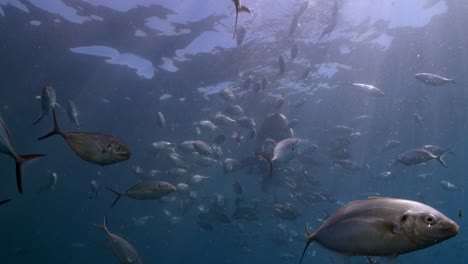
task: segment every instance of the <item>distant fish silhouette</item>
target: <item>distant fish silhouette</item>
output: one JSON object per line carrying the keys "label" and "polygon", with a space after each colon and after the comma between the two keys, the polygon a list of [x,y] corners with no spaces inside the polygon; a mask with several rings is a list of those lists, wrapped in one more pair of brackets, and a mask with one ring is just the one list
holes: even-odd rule
{"label": "distant fish silhouette", "polygon": [[236,10],[235,28],[234,31],[233,36],[233,40],[235,37],[237,29],[237,25],[238,15],[240,12],[245,12],[250,14],[251,13],[249,9],[246,7],[242,5],[240,0],[232,0],[233,4],[234,3]]}

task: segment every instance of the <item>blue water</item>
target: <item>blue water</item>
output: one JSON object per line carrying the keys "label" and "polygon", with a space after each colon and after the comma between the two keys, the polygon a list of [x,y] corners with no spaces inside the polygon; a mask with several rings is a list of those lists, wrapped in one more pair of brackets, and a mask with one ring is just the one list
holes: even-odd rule
{"label": "blue water", "polygon": [[[42,153],[48,156],[25,166],[23,178],[24,194],[19,194],[16,187],[14,160],[4,154],[0,156],[1,177],[0,198],[13,200],[0,208],[0,263],[118,263],[108,247],[105,233],[94,227],[108,217],[110,230],[123,236],[137,248],[145,263],[298,263],[304,245],[305,223],[315,230],[320,224],[319,219],[352,201],[376,194],[419,201],[436,208],[461,226],[457,236],[434,246],[399,256],[395,263],[467,263],[468,240],[465,234],[467,208],[465,200],[467,145],[467,81],[468,40],[465,28],[468,5],[462,2],[429,0],[338,1],[338,15],[332,16],[333,1],[309,1],[309,7],[300,17],[296,30],[288,37],[291,20],[303,1],[242,1],[253,13],[239,14],[238,29],[245,26],[247,34],[240,47],[232,37],[235,10],[230,0],[148,0],[130,1],[0,0],[0,114],[8,125],[15,147],[20,154]],[[231,157],[240,160],[255,153],[255,139],[249,139],[247,130],[235,126],[195,135],[193,122],[209,119],[228,105],[217,93],[224,88],[231,88],[237,96],[235,103],[243,107],[246,115],[254,119],[258,129],[269,114],[279,112],[300,122],[294,129],[295,137],[319,146],[316,156],[323,164],[309,167],[295,160],[284,166],[299,172],[304,167],[320,181],[319,186],[299,182],[306,192],[324,192],[334,199],[328,202],[306,203],[298,201],[284,179],[286,172],[275,171],[278,182],[266,193],[259,182],[265,172],[247,169],[225,175],[221,164],[208,168],[192,167],[189,173],[211,177],[209,181],[190,188],[198,194],[190,209],[183,213],[178,203],[186,196],[177,192],[157,201],[141,201],[123,198],[111,209],[114,195],[103,188],[108,186],[122,191],[144,178],[132,170],[139,165],[146,175],[152,170],[166,171],[173,167],[167,159],[150,152],[151,143],[161,141],[178,142],[197,139],[209,142],[220,133],[227,137],[219,162]],[[40,93],[45,84],[55,87],[59,104],[65,107],[69,98],[77,104],[81,128],[77,129],[62,110],[56,109],[60,128],[66,131],[100,132],[121,138],[133,152],[130,160],[107,166],[91,164],[79,158],[59,136],[36,141],[52,128],[52,115],[47,116],[36,126],[31,125],[41,113]],[[211,219],[212,231],[203,230],[197,223],[201,206],[209,206],[216,193],[225,198],[224,212],[230,217],[236,209],[232,183],[235,176],[243,186],[243,200],[257,202],[259,221],[239,220],[226,224]],[[368,119],[353,126],[353,131],[362,133],[360,140],[349,147],[352,161],[364,167],[360,172],[350,173],[333,165],[327,153],[327,129],[337,125],[350,125],[350,120],[359,115],[369,115]],[[450,148],[456,155],[446,155],[447,169],[435,161],[415,166],[392,164],[401,152],[429,144]],[[344,257],[313,242],[303,263],[368,263],[364,257]],[[292,203],[302,213],[295,221],[282,220],[272,213],[271,204],[276,201]],[[427,86],[413,78],[417,72],[428,72],[455,79],[456,83],[437,87]],[[378,86],[386,95],[378,98],[357,93],[345,85],[348,81]],[[286,72],[274,82],[278,69],[278,56],[282,55],[289,61],[291,43],[299,45],[298,58],[286,63]],[[269,81],[268,87],[258,93],[243,87],[244,80],[251,75],[256,83],[266,76]],[[59,177],[53,190],[39,191],[54,170]],[[175,184],[188,181],[188,176],[177,177],[164,174],[156,178]],[[401,146],[384,153],[380,150],[388,139],[401,140]],[[165,113],[167,129],[156,127],[156,112]],[[246,139],[238,146],[231,138],[232,131],[240,130]],[[313,67],[310,76],[292,87],[307,65]],[[279,97],[286,98],[285,106],[276,110],[271,104]],[[322,32],[335,19],[336,25],[328,36],[319,39]],[[88,185],[94,179],[101,188],[96,198]],[[456,190],[448,191],[441,186],[441,180],[456,185]],[[385,180],[376,175],[389,170],[393,178]],[[303,106],[293,111],[291,105],[307,98]],[[171,224],[165,210],[181,220]],[[415,176],[430,172],[430,179],[422,181]],[[415,112],[423,118],[419,125],[414,119]],[[145,216],[149,217],[146,223],[136,221]],[[281,224],[290,234],[284,234]]]}

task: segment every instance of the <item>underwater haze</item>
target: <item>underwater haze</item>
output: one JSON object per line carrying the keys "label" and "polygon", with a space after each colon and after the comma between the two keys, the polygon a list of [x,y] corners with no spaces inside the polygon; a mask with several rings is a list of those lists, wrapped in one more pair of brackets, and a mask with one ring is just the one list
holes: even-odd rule
{"label": "underwater haze", "polygon": [[226,263],[299,263],[307,241],[303,263],[468,263],[468,238],[465,234],[468,214],[464,191],[467,185],[468,133],[468,33],[468,2],[445,0],[5,0],[0,0],[0,154],[0,260],[0,264],[41,263]]}

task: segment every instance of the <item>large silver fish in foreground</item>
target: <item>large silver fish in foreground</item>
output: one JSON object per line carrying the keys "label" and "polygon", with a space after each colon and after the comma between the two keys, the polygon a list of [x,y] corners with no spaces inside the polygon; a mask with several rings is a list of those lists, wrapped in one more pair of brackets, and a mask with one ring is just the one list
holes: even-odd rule
{"label": "large silver fish in foreground", "polygon": [[104,222],[103,226],[95,224],[95,226],[101,229],[106,233],[109,238],[109,242],[111,250],[114,255],[118,259],[120,264],[142,264],[143,262],[139,254],[134,246],[128,241],[124,238],[109,231],[106,217],[104,217]]}
{"label": "large silver fish in foreground", "polygon": [[37,139],[41,140],[54,135],[58,135],[62,136],[75,153],[83,159],[94,164],[107,165],[123,161],[129,159],[131,155],[131,152],[124,142],[110,135],[96,133],[78,132],[64,132],[59,129],[54,108],[52,109],[54,124],[52,131]]}
{"label": "large silver fish in foreground", "polygon": [[14,158],[16,163],[16,177],[18,189],[21,194],[23,192],[22,185],[22,169],[25,164],[30,161],[44,156],[46,155],[41,154],[19,155],[16,151],[13,145],[11,136],[5,122],[0,115],[0,152],[10,156]]}
{"label": "large silver fish in foreground", "polygon": [[236,35],[237,27],[238,14],[241,12],[245,12],[250,14],[250,10],[246,7],[241,4],[241,0],[232,0],[233,4],[234,3],[236,11],[235,26],[233,35],[233,39],[234,39]]}
{"label": "large silver fish in foreground", "polygon": [[360,200],[351,202],[331,216],[313,233],[308,230],[306,244],[300,262],[301,262],[308,247],[312,241],[316,241],[323,246],[331,250],[348,255],[377,256],[391,256],[395,257],[399,255],[428,247],[448,239],[458,234],[459,226],[453,221],[432,207],[415,201],[382,197],[369,197],[369,200]]}

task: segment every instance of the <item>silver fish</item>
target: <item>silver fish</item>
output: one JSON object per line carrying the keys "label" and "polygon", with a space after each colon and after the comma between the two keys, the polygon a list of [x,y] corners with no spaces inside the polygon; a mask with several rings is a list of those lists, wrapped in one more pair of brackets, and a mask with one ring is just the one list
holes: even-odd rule
{"label": "silver fish", "polygon": [[226,89],[221,90],[219,93],[220,97],[227,102],[231,102],[235,101],[236,98],[234,92],[231,90],[226,88]]}
{"label": "silver fish", "polygon": [[42,154],[35,154],[21,155],[17,153],[13,145],[12,138],[9,131],[7,126],[2,117],[0,115],[0,153],[8,155],[14,159],[16,164],[16,174],[17,186],[20,193],[23,193],[22,184],[22,170],[26,163],[33,160],[46,156]]}
{"label": "silver fish", "polygon": [[250,14],[251,13],[249,9],[246,7],[242,5],[240,0],[232,0],[233,4],[234,3],[236,11],[235,26],[233,36],[233,40],[235,37],[237,29],[237,25],[238,15],[240,12],[245,12]]}
{"label": "silver fish", "polygon": [[[94,193],[94,198],[98,198],[99,190],[100,192],[100,187],[96,180],[93,179],[89,184],[89,188],[92,193]],[[89,192],[88,191],[89,197],[91,200],[93,197],[93,195],[89,194]]]}
{"label": "silver fish", "polygon": [[276,162],[285,163],[289,161],[295,157],[299,152],[298,145],[300,144],[300,140],[296,138],[289,138],[281,141],[277,143],[273,151],[273,156],[271,160],[271,162]]}
{"label": "silver fish", "polygon": [[415,73],[415,78],[420,81],[427,85],[432,86],[440,86],[444,85],[448,83],[452,83],[455,84],[455,81],[456,80],[447,78],[433,74],[429,73],[417,73],[416,75]]}
{"label": "silver fish", "polygon": [[233,116],[240,116],[244,114],[244,110],[241,106],[237,105],[231,105],[227,107],[226,108],[224,111],[226,114]]}
{"label": "silver fish", "polygon": [[107,218],[104,216],[104,225],[98,225],[93,225],[101,229],[106,233],[109,238],[109,242],[111,250],[114,255],[118,259],[121,264],[144,264],[139,254],[134,246],[128,241],[124,238],[120,236],[110,232],[108,228]]}
{"label": "silver fish", "polygon": [[165,129],[167,127],[166,123],[166,119],[162,112],[158,112],[157,115],[157,124],[159,128]]}
{"label": "silver fish", "polygon": [[338,166],[343,169],[347,171],[353,172],[357,172],[362,170],[363,168],[362,166],[356,163],[349,160],[336,160],[332,162],[334,163],[333,164]]}
{"label": "silver fish", "polygon": [[425,149],[411,149],[398,156],[397,161],[406,165],[415,165],[426,162],[430,160],[434,159],[438,161],[446,168],[449,168],[446,164],[443,159],[444,155],[446,154],[448,150],[439,155],[435,155],[435,154]]}
{"label": "silver fish", "polygon": [[56,93],[53,87],[51,86],[44,86],[42,90],[41,100],[42,108],[42,113],[40,117],[32,124],[35,125],[40,122],[43,118],[44,116],[48,115],[51,109],[53,109],[56,105],[60,107],[56,101]]}
{"label": "silver fish", "polygon": [[196,151],[201,154],[207,156],[212,156],[214,153],[213,149],[206,143],[205,142],[200,140],[197,140],[193,142],[193,145]]}
{"label": "silver fish", "polygon": [[42,186],[41,187],[38,192],[40,193],[45,190],[54,190],[56,183],[57,185],[58,174],[54,171],[49,170],[48,173],[48,182]]}
{"label": "silver fish", "polygon": [[214,123],[219,126],[230,126],[235,124],[236,122],[237,121],[233,119],[228,116],[225,115],[221,113],[216,113],[212,119],[213,123]]}
{"label": "silver fish", "polygon": [[453,183],[446,181],[442,180],[440,183],[442,187],[443,188],[448,191],[454,191],[458,190],[457,185],[456,187]]}
{"label": "silver fish", "polygon": [[134,199],[141,200],[155,200],[160,198],[177,190],[177,188],[171,184],[163,181],[151,180],[148,180],[137,183],[129,188],[124,192],[119,192],[113,189],[106,187],[105,188],[110,191],[114,193],[116,196],[112,204],[113,207],[123,195],[124,196]]}
{"label": "silver fish", "polygon": [[78,111],[75,104],[72,100],[68,100],[67,103],[67,113],[70,120],[79,128],[80,126],[78,119]]}
{"label": "silver fish", "polygon": [[110,135],[82,132],[64,132],[59,129],[54,108],[52,108],[54,123],[52,131],[37,139],[40,140],[56,135],[62,136],[75,153],[80,157],[85,160],[92,163],[102,165],[107,165],[123,161],[129,159],[131,155],[131,152],[124,142]]}
{"label": "silver fish", "polygon": [[378,97],[384,96],[384,93],[378,88],[374,86],[368,84],[356,83],[350,83],[350,84],[355,90],[363,93],[369,96]]}
{"label": "silver fish", "polygon": [[432,207],[415,201],[392,198],[376,197],[369,197],[369,200],[360,200],[351,202],[331,216],[315,231],[311,233],[307,228],[307,241],[300,262],[301,263],[309,245],[314,241],[329,249],[343,254],[352,255],[377,256],[396,256],[428,247],[441,242],[458,234],[459,227],[456,223]]}

